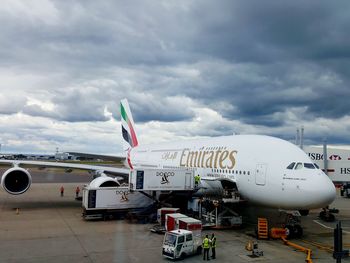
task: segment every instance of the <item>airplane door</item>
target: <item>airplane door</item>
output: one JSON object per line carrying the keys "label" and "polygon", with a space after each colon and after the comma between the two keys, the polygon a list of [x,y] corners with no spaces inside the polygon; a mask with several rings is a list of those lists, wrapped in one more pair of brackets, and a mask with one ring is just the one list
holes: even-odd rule
{"label": "airplane door", "polygon": [[257,164],[256,169],[255,179],[256,185],[265,185],[266,182],[266,178],[267,164]]}
{"label": "airplane door", "polygon": [[191,189],[192,187],[193,177],[192,173],[188,172],[186,172],[185,177],[185,189]]}

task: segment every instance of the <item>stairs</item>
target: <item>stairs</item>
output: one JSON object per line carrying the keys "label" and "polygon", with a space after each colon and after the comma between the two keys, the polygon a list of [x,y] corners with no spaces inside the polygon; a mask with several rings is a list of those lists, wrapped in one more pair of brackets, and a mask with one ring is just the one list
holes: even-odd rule
{"label": "stairs", "polygon": [[258,239],[268,239],[268,222],[266,218],[258,218]]}

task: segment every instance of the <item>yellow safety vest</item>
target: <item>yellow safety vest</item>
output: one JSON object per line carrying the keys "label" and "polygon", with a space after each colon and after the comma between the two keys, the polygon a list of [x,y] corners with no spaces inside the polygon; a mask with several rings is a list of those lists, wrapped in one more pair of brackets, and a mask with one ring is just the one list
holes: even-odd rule
{"label": "yellow safety vest", "polygon": [[211,241],[211,246],[212,248],[216,248],[216,237],[214,237]]}
{"label": "yellow safety vest", "polygon": [[207,238],[206,237],[203,241],[203,248],[209,248],[209,239]]}

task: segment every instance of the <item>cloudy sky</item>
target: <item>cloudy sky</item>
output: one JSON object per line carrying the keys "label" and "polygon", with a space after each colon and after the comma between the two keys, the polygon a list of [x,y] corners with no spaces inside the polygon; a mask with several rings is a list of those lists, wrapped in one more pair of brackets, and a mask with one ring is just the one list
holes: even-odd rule
{"label": "cloudy sky", "polygon": [[121,151],[119,100],[128,98],[133,113],[140,144],[233,134],[267,134],[290,140],[295,138],[296,128],[304,124],[306,144],[320,144],[325,136],[330,144],[350,144],[350,1],[214,1],[208,0],[150,1],[99,1],[3,0],[0,7],[0,140],[4,152],[54,152],[57,146],[63,151],[81,151],[113,154]]}

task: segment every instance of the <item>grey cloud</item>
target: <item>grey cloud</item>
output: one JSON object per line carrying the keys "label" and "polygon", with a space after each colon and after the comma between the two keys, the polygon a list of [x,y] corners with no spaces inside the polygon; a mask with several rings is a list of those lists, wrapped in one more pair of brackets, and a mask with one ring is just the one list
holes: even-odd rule
{"label": "grey cloud", "polygon": [[[192,121],[196,116],[192,107],[207,107],[216,111],[227,119],[258,126],[262,129],[285,127],[293,122],[287,114],[291,108],[301,109],[294,118],[308,122],[320,117],[335,119],[350,115],[349,102],[350,66],[348,60],[350,52],[348,1],[333,3],[326,1],[295,1],[291,2],[263,1],[227,1],[218,2],[208,1],[139,1],[133,2],[97,1],[48,1],[46,8],[15,10],[0,9],[0,22],[3,29],[0,38],[0,67],[11,71],[21,80],[21,74],[41,76],[41,80],[28,83],[23,79],[21,85],[13,88],[23,91],[12,97],[2,92],[5,97],[0,103],[0,114],[12,114],[18,112],[67,122],[106,121],[105,107],[119,120],[119,100],[125,97],[129,99],[134,117],[136,122],[145,123],[153,120],[167,122]],[[213,123],[202,131],[196,131],[202,135],[226,135],[231,127]],[[26,105],[28,95],[52,102],[54,111],[44,109],[38,105]]]}
{"label": "grey cloud", "polygon": [[164,97],[160,96],[148,95],[145,94],[138,97],[136,101],[135,98],[131,98],[130,105],[133,116],[135,122],[146,122],[150,121],[173,122],[187,120],[189,120],[195,116],[194,113],[189,106],[189,103],[186,98],[176,97]]}
{"label": "grey cloud", "polygon": [[0,94],[0,114],[4,114],[5,115],[18,113],[26,103],[26,99],[22,97],[17,97],[12,95],[6,94]]}

